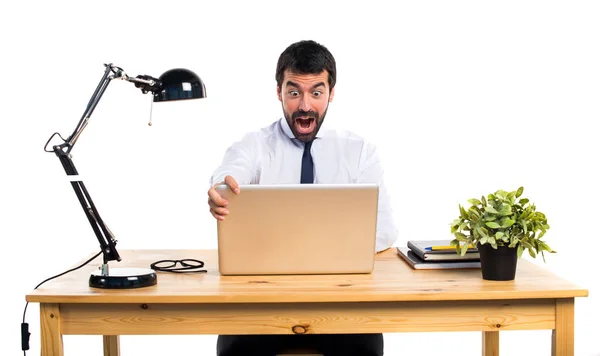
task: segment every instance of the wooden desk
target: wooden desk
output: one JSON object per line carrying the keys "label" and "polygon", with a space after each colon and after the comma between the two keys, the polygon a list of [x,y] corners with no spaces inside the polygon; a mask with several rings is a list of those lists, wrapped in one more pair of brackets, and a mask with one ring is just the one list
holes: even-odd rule
{"label": "wooden desk", "polygon": [[41,355],[63,356],[62,335],[104,335],[105,356],[119,356],[119,335],[162,334],[264,334],[465,331],[482,331],[484,356],[499,355],[499,330],[553,329],[552,342],[553,355],[567,356],[574,355],[574,297],[587,297],[588,291],[563,280],[525,260],[520,260],[515,281],[506,282],[484,281],[479,270],[414,271],[396,255],[395,249],[390,249],[376,256],[375,272],[368,275],[254,276],[222,277],[217,271],[217,254],[215,250],[119,251],[124,260],[117,267],[149,267],[150,263],[162,259],[196,258],[204,261],[209,271],[205,274],[184,274],[158,273],[158,285],[146,288],[129,290],[101,290],[88,287],[88,276],[101,263],[99,258],[86,267],[46,283],[26,296],[27,301],[40,303],[41,331]]}

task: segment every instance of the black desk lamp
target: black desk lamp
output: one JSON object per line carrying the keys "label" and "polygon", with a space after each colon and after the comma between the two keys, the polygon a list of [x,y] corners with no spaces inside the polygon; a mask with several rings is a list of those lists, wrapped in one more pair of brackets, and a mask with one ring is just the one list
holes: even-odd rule
{"label": "black desk lamp", "polygon": [[[103,263],[100,270],[91,274],[89,281],[90,287],[116,289],[137,288],[151,286],[157,284],[157,276],[154,270],[143,268],[116,268],[109,271],[108,262],[113,260],[122,261],[115,246],[117,242],[111,232],[106,226],[100,216],[84,184],[79,178],[70,153],[80,135],[87,125],[91,115],[111,80],[120,79],[131,82],[145,94],[149,92],[153,94],[153,102],[159,102],[188,99],[205,98],[206,94],[205,86],[201,79],[194,73],[185,69],[173,69],[166,72],[157,79],[147,75],[139,75],[135,78],[127,76],[122,69],[111,64],[105,64],[105,72],[74,132],[65,140],[58,132],[52,135],[44,148],[46,152],[54,152],[58,157],[71,181],[71,184],[99,242],[103,256]],[[52,150],[47,149],[49,143],[57,135],[62,139],[64,143],[52,146]]]}

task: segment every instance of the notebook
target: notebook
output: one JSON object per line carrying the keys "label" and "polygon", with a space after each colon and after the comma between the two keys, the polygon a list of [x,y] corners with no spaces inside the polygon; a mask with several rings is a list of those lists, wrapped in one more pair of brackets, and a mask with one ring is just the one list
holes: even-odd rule
{"label": "notebook", "polygon": [[421,269],[425,270],[430,269],[466,269],[481,268],[480,261],[467,260],[465,261],[426,261],[421,259],[414,253],[409,249],[405,247],[397,247],[397,251],[399,256],[410,266],[414,269]]}
{"label": "notebook", "polygon": [[372,273],[374,263],[379,186],[373,184],[286,184],[282,185],[241,185],[239,194],[234,195],[226,185],[217,186],[217,190],[228,202],[229,213],[223,221],[217,221],[219,271],[223,275],[247,275]]}
{"label": "notebook", "polygon": [[407,243],[407,247],[422,260],[429,261],[443,261],[466,260],[480,260],[480,255],[478,249],[473,248],[468,249],[464,256],[456,253],[456,248],[450,245],[450,240],[409,240]]}

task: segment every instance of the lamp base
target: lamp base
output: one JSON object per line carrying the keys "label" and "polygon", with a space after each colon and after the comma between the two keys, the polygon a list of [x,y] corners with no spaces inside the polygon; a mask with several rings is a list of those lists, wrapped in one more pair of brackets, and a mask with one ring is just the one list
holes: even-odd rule
{"label": "lamp base", "polygon": [[157,276],[155,271],[151,269],[139,268],[111,268],[109,275],[103,275],[101,270],[95,271],[90,275],[89,284],[90,287],[107,289],[126,289],[141,288],[156,285],[157,283]]}

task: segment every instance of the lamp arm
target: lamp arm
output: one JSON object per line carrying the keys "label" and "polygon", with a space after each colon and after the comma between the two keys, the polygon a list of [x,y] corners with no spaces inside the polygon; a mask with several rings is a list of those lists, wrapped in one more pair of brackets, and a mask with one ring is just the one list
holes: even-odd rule
{"label": "lamp arm", "polygon": [[67,138],[66,143],[68,144],[67,153],[71,151],[77,140],[87,125],[88,121],[111,80],[115,78],[111,73],[117,73],[122,71],[111,64],[108,64],[101,80],[89,101],[85,111],[72,134]]}
{"label": "lamp arm", "polygon": [[99,242],[103,256],[104,269],[108,269],[106,265],[111,260],[121,261],[121,258],[116,248],[116,241],[114,236],[104,223],[96,207],[83,182],[77,178],[78,173],[72,160],[70,154],[60,149],[59,146],[54,146],[55,152],[67,174],[75,177],[72,179],[78,179],[70,182],[90,224]]}
{"label": "lamp arm", "polygon": [[91,98],[89,101],[85,111],[75,129],[66,141],[68,144],[67,152],[71,151],[77,140],[87,125],[88,121],[111,80],[116,79],[122,79],[131,82],[145,94],[148,92],[157,93],[161,88],[160,80],[147,75],[139,75],[136,77],[129,77],[122,69],[111,64],[105,64],[106,69],[103,76]]}
{"label": "lamp arm", "polygon": [[121,69],[111,64],[105,64],[106,68],[103,76],[101,80],[88,103],[85,111],[72,134],[61,144],[54,145],[52,151],[47,150],[48,144],[57,133],[51,136],[45,147],[45,152],[54,152],[59,159],[67,175],[72,177],[71,184],[89,222],[99,242],[103,256],[104,261],[103,272],[108,273],[107,266],[108,262],[114,260],[120,261],[121,258],[116,248],[116,241],[113,235],[104,223],[97,210],[83,182],[79,179],[77,170],[71,158],[70,152],[88,123],[90,117],[109,84],[112,79],[127,77]]}

